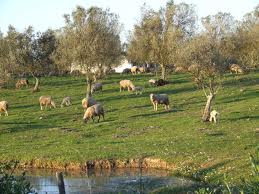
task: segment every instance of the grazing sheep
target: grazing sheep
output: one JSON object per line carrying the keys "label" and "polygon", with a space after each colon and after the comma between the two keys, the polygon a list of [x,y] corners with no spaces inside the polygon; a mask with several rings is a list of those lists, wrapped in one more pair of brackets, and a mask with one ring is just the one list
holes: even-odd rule
{"label": "grazing sheep", "polygon": [[0,117],[3,111],[5,114],[5,116],[8,116],[8,108],[9,106],[7,101],[0,101]]}
{"label": "grazing sheep", "polygon": [[67,106],[71,106],[72,104],[72,98],[70,97],[64,97],[61,104],[61,107]]}
{"label": "grazing sheep", "polygon": [[23,86],[27,86],[28,88],[29,84],[29,83],[28,79],[21,79],[17,81],[16,84],[16,88],[18,89],[22,87]]}
{"label": "grazing sheep", "polygon": [[55,108],[56,108],[55,102],[53,101],[51,96],[42,96],[39,98],[39,101],[40,105],[42,111],[43,109],[43,107],[44,105],[46,110],[49,106],[50,110],[52,107]]}
{"label": "grazing sheep", "polygon": [[85,110],[89,107],[94,105],[97,104],[97,103],[98,102],[91,97],[87,97],[89,98],[84,98],[82,101],[82,106]]}
{"label": "grazing sheep", "polygon": [[131,90],[135,87],[134,84],[129,80],[121,80],[120,83],[120,92],[126,88],[127,88],[129,92]]}
{"label": "grazing sheep", "polygon": [[233,73],[233,72],[237,74],[239,73],[242,74],[244,73],[243,69],[238,65],[237,64],[234,64],[230,65],[230,72]]}
{"label": "grazing sheep", "polygon": [[217,119],[219,118],[219,113],[215,110],[214,110],[210,112],[210,116],[209,121],[212,122],[214,121],[214,123],[217,123]]}
{"label": "grazing sheep", "polygon": [[189,72],[193,73],[198,71],[199,70],[199,66],[196,64],[192,64],[192,65],[188,67],[188,72]]}
{"label": "grazing sheep", "polygon": [[144,89],[144,88],[140,86],[135,86],[137,87],[133,87],[132,90],[133,91],[134,91],[136,95],[141,94],[142,94],[142,93]]}
{"label": "grazing sheep", "polygon": [[103,84],[101,83],[94,83],[96,84],[92,85],[91,92],[92,94],[97,91],[102,91]]}
{"label": "grazing sheep", "polygon": [[139,70],[137,66],[133,66],[131,69],[131,73],[134,75],[136,75],[138,71]]}
{"label": "grazing sheep", "polygon": [[165,106],[165,110],[169,110],[169,99],[167,95],[168,94],[152,94],[154,93],[150,94],[150,99],[153,105],[155,111],[157,111],[157,105],[160,104],[164,104]]}
{"label": "grazing sheep", "polygon": [[88,108],[87,109],[84,114],[84,115],[83,119],[86,124],[88,120],[91,119],[93,120],[94,123],[94,117],[97,116],[98,116],[98,123],[99,121],[101,116],[102,116],[104,121],[104,110],[102,105],[100,104],[96,104]]}

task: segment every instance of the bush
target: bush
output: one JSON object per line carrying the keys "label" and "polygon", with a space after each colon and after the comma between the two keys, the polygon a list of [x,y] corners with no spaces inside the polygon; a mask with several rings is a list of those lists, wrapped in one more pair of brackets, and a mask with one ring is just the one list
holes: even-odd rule
{"label": "bush", "polygon": [[3,194],[22,194],[33,193],[32,188],[32,187],[29,182],[25,179],[25,172],[21,173],[23,174],[19,176],[15,176],[13,175],[16,168],[19,162],[15,161],[10,161],[12,162],[4,163],[0,163],[0,193]]}

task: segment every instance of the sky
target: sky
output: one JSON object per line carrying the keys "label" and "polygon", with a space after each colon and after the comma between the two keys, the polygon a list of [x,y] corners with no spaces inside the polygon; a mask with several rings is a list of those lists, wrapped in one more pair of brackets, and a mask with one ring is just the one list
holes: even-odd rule
{"label": "sky", "polygon": [[[134,25],[138,20],[141,14],[140,7],[145,3],[157,11],[162,6],[163,8],[166,4],[167,0],[0,0],[0,30],[5,33],[6,33],[9,24],[13,25],[20,32],[30,25],[34,27],[35,31],[46,31],[48,28],[55,29],[62,27],[64,23],[63,15],[72,13],[76,6],[80,5],[86,8],[92,6],[96,6],[104,8],[109,8],[111,12],[118,14],[120,18],[120,21],[123,25],[122,38],[125,39],[129,30],[132,30]],[[241,20],[243,15],[253,10],[258,3],[259,5],[259,0],[175,0],[175,3],[186,2],[184,3],[194,4],[199,18],[209,15],[213,15],[220,11],[231,13],[236,19]]]}

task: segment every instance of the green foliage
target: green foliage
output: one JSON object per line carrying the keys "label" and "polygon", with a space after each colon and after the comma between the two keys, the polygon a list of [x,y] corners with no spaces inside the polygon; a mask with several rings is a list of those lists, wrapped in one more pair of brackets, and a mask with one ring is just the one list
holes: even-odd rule
{"label": "green foliage", "polygon": [[13,174],[19,162],[15,161],[12,161],[8,163],[0,163],[0,193],[3,194],[24,194],[33,193],[32,188],[30,184],[25,178],[25,173],[21,173],[23,174],[19,176],[16,176]]}

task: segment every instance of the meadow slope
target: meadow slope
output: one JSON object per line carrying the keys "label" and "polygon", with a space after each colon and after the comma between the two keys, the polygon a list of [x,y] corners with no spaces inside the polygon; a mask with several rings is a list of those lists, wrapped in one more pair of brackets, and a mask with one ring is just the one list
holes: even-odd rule
{"label": "meadow slope", "polygon": [[[104,83],[104,91],[94,95],[95,99],[104,105],[106,112],[106,120],[99,123],[90,122],[86,124],[82,122],[83,112],[81,101],[85,95],[86,86],[84,77],[51,77],[41,78],[41,91],[37,93],[31,93],[30,89],[25,88],[18,90],[13,88],[1,89],[0,100],[6,100],[10,103],[9,117],[0,117],[0,160],[8,160],[15,159],[23,161],[29,161],[33,159],[56,161],[63,163],[68,162],[78,162],[95,159],[117,159],[150,157],[159,158],[172,163],[183,173],[199,171],[212,178],[223,175],[225,173],[235,181],[241,176],[246,177],[251,173],[249,158],[249,153],[253,153],[259,141],[259,133],[255,131],[259,126],[259,73],[255,72],[247,75],[226,75],[223,83],[223,87],[219,92],[212,107],[220,112],[220,122],[216,124],[201,122],[201,116],[206,100],[202,92],[193,84],[189,75],[183,74],[174,74],[169,77],[171,84],[161,87],[149,87],[148,82],[152,75],[119,75],[114,74],[101,81]],[[171,103],[171,111],[166,113],[160,105],[158,112],[154,112],[148,96],[151,92],[156,93],[168,93]],[[118,84],[121,79],[130,79],[137,85],[146,87],[143,94],[137,96],[127,91],[120,93]],[[59,107],[53,110],[41,111],[39,105],[38,100],[41,95],[51,95]],[[59,106],[64,96],[72,96],[73,106],[63,108]]]}

